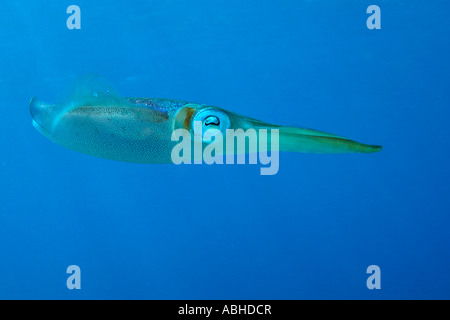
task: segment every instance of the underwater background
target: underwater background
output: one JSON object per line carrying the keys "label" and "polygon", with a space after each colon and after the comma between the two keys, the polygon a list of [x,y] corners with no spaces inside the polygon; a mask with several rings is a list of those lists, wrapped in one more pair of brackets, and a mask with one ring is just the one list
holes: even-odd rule
{"label": "underwater background", "polygon": [[[0,9],[0,299],[450,299],[449,128],[449,1],[270,0],[30,1],[2,1]],[[302,126],[339,134],[362,142],[383,145],[383,151],[373,154],[328,155],[280,153],[279,173],[273,176],[260,176],[260,165],[144,165],[105,160],[70,151],[48,140],[33,128],[29,111],[30,97],[53,102],[76,77],[97,73],[108,79],[123,96],[170,98],[208,104],[273,123]],[[381,30],[368,30],[366,7],[374,4],[381,8]],[[78,5],[81,10],[81,30],[69,30],[66,25],[68,5]],[[81,290],[69,290],[66,285],[68,265],[81,267]],[[381,270],[381,289],[369,290],[366,285],[368,265],[378,265]]]}

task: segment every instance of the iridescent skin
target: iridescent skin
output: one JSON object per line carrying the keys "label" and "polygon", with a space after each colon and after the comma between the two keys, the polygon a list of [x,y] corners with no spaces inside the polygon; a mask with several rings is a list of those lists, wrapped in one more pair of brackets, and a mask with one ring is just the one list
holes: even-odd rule
{"label": "iridescent skin", "polygon": [[30,103],[30,110],[35,128],[51,140],[67,148],[97,157],[122,161],[140,163],[171,163],[171,151],[178,141],[171,141],[171,136],[174,129],[184,128],[192,132],[193,121],[200,112],[206,110],[217,117],[231,129],[279,129],[279,150],[284,151],[310,153],[369,153],[381,150],[380,146],[368,145],[328,133],[307,129],[279,126],[243,116],[223,109],[183,101],[168,99],[97,97],[97,93],[84,102],[73,102],[57,105],[51,105],[40,102],[33,98]]}

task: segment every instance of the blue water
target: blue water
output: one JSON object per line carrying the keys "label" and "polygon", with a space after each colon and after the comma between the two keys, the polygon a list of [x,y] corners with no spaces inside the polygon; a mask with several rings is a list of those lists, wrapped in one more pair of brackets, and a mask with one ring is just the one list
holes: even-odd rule
{"label": "blue water", "polygon": [[[449,43],[448,1],[349,1],[257,0],[71,1],[21,1],[4,1],[0,6],[0,299],[414,299],[450,299],[449,128]],[[275,123],[304,126],[339,134],[367,143],[384,145],[383,151],[375,154],[320,155],[281,153],[279,173],[272,176],[260,176],[258,165],[140,165],[100,159],[65,149],[45,138],[32,127],[28,107],[31,96],[53,101],[75,77],[93,73],[105,76],[123,96],[164,97],[215,105],[245,115]],[[74,3],[81,8],[81,30],[66,29],[66,8]],[[381,30],[368,30],[366,8],[373,3],[381,7]],[[68,265],[81,267],[81,290],[69,290],[66,286]],[[368,265],[378,265],[381,270],[381,289],[369,290],[366,285]]]}

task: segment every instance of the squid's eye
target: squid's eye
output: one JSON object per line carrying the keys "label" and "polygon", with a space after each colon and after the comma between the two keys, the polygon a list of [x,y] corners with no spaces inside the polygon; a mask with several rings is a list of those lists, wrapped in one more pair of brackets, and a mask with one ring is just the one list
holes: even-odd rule
{"label": "squid's eye", "polygon": [[205,119],[204,124],[205,122],[205,126],[212,125],[220,126],[218,125],[220,125],[220,121],[218,117],[214,116],[209,116]]}
{"label": "squid's eye", "polygon": [[[197,138],[201,138],[205,143],[210,143],[211,141],[209,138],[205,140],[205,132],[209,129],[208,136],[218,138],[216,137],[221,134],[224,136],[228,128],[229,130],[231,124],[228,116],[225,112],[220,109],[212,107],[206,107],[197,111],[194,115],[191,120],[191,130]],[[200,124],[202,129],[200,132]]]}

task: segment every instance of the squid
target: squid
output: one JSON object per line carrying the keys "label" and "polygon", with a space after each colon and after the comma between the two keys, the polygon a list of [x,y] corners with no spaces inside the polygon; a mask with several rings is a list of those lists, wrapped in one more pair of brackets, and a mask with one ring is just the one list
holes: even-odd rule
{"label": "squid", "polygon": [[[183,129],[195,136],[193,123],[201,123],[202,133],[210,129],[225,135],[227,130],[233,129],[244,134],[249,128],[259,132],[264,129],[270,132],[277,130],[279,142],[277,151],[332,154],[339,153],[373,153],[381,150],[382,146],[365,144],[337,135],[306,128],[276,125],[248,117],[217,107],[173,99],[121,97],[114,88],[104,81],[94,77],[79,81],[62,103],[47,103],[32,97],[29,105],[33,125],[39,132],[52,141],[69,149],[97,157],[128,162],[153,164],[164,163],[172,163],[172,151],[178,142],[173,140],[173,132],[178,129]],[[212,141],[205,139],[201,141],[203,149]],[[246,147],[245,154],[251,149]],[[227,155],[227,149],[222,152]]]}

